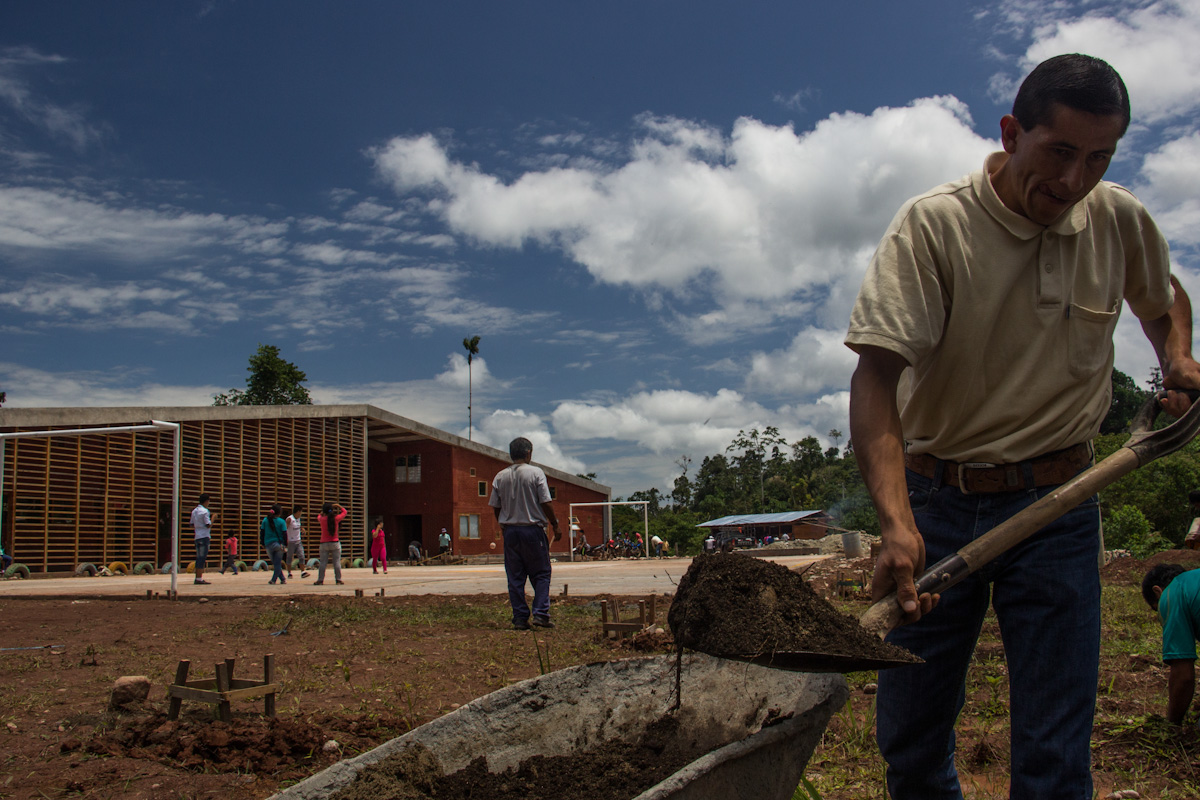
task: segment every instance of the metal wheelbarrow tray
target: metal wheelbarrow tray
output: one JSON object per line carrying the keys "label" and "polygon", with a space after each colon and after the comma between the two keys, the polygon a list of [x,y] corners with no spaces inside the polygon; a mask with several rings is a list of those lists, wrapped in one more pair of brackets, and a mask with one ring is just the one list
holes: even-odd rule
{"label": "metal wheelbarrow tray", "polygon": [[[533,756],[565,756],[592,750],[610,741],[636,741],[644,729],[667,712],[674,702],[674,655],[580,665],[514,684],[485,696],[355,758],[342,761],[274,796],[280,800],[313,800],[326,797],[353,781],[359,771],[411,743],[422,743],[437,756],[447,774],[459,771],[480,755],[485,755],[490,772],[502,772]],[[841,675],[792,673],[694,653],[683,658],[681,730],[703,731],[705,754],[631,800],[790,800],[831,715],[843,706],[849,693]]]}

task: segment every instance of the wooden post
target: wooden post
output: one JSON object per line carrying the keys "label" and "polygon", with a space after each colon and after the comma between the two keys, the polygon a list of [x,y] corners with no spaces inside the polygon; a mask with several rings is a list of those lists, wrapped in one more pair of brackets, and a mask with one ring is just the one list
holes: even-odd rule
{"label": "wooden post", "polygon": [[656,595],[651,595],[648,600],[649,604],[649,623],[653,625],[656,623]]}
{"label": "wooden post", "polygon": [[[273,654],[268,654],[264,656],[264,683],[271,686],[274,682],[274,675]],[[272,718],[276,716],[275,701],[275,693],[272,691],[265,695],[264,704],[264,711],[265,715]]]}
{"label": "wooden post", "polygon": [[[177,685],[185,685],[190,668],[190,661],[186,660],[181,660],[178,665],[174,683]],[[170,701],[169,708],[168,719],[173,720],[177,719],[181,709],[182,702],[182,698],[176,696],[172,696]]]}
{"label": "wooden post", "polygon": [[220,720],[228,724],[232,722],[231,702],[224,695],[231,690],[231,676],[229,672],[229,659],[225,662],[216,664],[215,668],[216,674],[216,690],[222,697],[217,701]]}

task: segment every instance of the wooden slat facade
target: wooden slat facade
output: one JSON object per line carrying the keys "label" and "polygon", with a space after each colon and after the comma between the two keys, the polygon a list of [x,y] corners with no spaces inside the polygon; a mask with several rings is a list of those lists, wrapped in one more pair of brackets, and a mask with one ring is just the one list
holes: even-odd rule
{"label": "wooden slat facade", "polygon": [[[35,572],[69,572],[85,561],[101,566],[120,560],[131,568],[141,560],[160,565],[170,560],[173,434],[150,431],[10,440],[6,442],[4,472],[4,539],[8,553]],[[305,508],[305,551],[312,558],[318,554],[319,530],[316,515],[324,501],[337,501],[352,511],[343,526],[343,556],[366,557],[367,421],[365,417],[275,418],[183,421],[180,515],[181,565],[194,559],[193,533],[187,519],[201,492],[209,493],[215,520],[210,568],[220,564],[220,542],[233,531],[239,535],[241,559],[251,561],[265,557],[258,532],[259,521],[272,503]]]}

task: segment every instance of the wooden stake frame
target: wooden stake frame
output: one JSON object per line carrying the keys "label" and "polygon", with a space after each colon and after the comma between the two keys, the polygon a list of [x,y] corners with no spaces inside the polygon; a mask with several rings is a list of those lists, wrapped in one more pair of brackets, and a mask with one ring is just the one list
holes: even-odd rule
{"label": "wooden stake frame", "polygon": [[232,721],[231,700],[249,699],[264,696],[264,715],[275,718],[275,696],[278,688],[274,683],[273,654],[266,654],[263,659],[264,677],[263,682],[233,678],[235,659],[229,658],[215,665],[216,679],[187,681],[190,665],[190,660],[180,660],[174,682],[168,689],[170,700],[168,718],[175,721],[178,717],[184,700],[217,704],[220,719],[227,723]]}

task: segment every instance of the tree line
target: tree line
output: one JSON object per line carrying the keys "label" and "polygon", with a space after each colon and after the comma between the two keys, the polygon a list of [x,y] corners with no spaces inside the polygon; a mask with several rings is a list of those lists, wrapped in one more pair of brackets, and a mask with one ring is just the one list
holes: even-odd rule
{"label": "tree line", "polygon": [[[879,535],[878,521],[854,459],[852,440],[839,447],[842,433],[833,429],[828,434],[834,445],[823,449],[817,437],[809,436],[789,444],[775,427],[740,431],[722,452],[705,456],[695,470],[692,456],[683,454],[676,462],[681,470],[669,494],[654,488],[634,492],[624,499],[648,502],[650,535],[657,534],[684,553],[697,554],[708,531],[695,525],[727,515],[809,510],[827,511],[836,526]],[[1200,488],[1200,443],[1194,441],[1179,451],[1131,473],[1101,492],[1099,499],[1107,549],[1128,549],[1140,557],[1181,544],[1192,516],[1187,498],[1189,491]],[[1155,369],[1142,390],[1132,378],[1114,369],[1112,377],[1112,403],[1095,442],[1097,462],[1123,445],[1131,420],[1147,398],[1161,387],[1161,374]],[[613,530],[642,530],[642,514],[638,507],[616,506],[613,511]]]}

